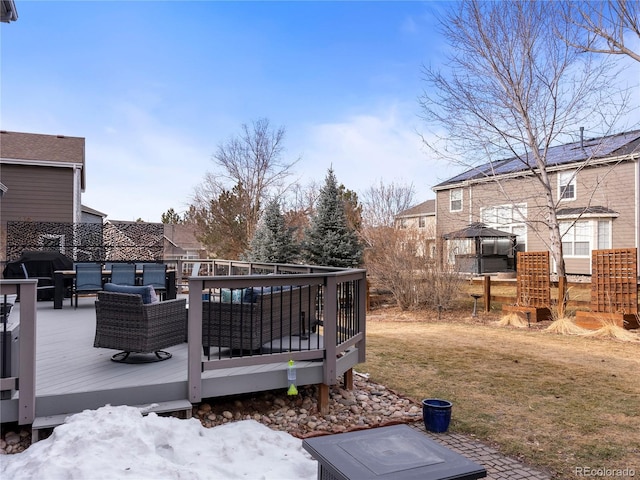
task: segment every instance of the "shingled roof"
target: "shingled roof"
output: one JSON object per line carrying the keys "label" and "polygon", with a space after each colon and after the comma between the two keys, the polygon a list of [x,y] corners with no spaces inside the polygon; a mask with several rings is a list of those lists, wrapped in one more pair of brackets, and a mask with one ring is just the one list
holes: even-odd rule
{"label": "shingled roof", "polygon": [[[548,148],[546,159],[548,167],[552,168],[575,164],[589,160],[596,160],[635,154],[640,155],[640,129],[614,135],[597,138],[592,138]],[[532,155],[528,153],[520,157],[513,157],[483,164],[472,168],[433,187],[436,190],[463,182],[471,182],[491,177],[529,171],[530,166],[535,166],[535,161]]]}
{"label": "shingled roof", "polygon": [[27,133],[4,131],[0,131],[0,154],[3,160],[8,159],[58,162],[69,163],[77,163],[84,164],[85,156],[85,139],[81,137],[74,137],[59,135],[51,135]]}
{"label": "shingled roof", "polygon": [[430,199],[403,211],[396,215],[396,217],[410,217],[428,215],[435,215],[435,199]]}
{"label": "shingled roof", "polygon": [[76,165],[81,165],[81,188],[84,192],[85,186],[85,138],[60,135],[52,135],[16,132],[0,130],[0,162],[5,163],[35,165],[72,167]]}

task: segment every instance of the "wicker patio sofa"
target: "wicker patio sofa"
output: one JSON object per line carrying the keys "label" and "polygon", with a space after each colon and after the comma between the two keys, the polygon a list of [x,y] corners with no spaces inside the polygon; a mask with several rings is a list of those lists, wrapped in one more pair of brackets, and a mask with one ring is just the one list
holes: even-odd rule
{"label": "wicker patio sofa", "polygon": [[224,298],[224,291],[221,301],[203,300],[203,346],[206,354],[210,347],[226,347],[236,350],[259,350],[262,345],[283,337],[307,333],[316,323],[316,298],[318,286],[301,286],[303,287],[263,288],[256,288],[232,291],[231,296],[236,297],[234,302]]}
{"label": "wicker patio sofa", "polygon": [[[94,347],[122,350],[121,352],[112,356],[112,360],[128,363],[134,363],[163,360],[171,357],[170,353],[161,350],[185,342],[187,333],[187,321],[186,299],[176,299],[153,303],[143,303],[143,295],[102,291],[98,293],[96,304],[96,330]],[[154,353],[153,356],[130,355]]]}

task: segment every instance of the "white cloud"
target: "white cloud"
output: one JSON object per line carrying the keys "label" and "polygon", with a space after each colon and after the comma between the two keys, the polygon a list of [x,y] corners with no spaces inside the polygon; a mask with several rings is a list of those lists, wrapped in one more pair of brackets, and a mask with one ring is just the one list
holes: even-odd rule
{"label": "white cloud", "polygon": [[426,199],[435,196],[430,188],[444,178],[448,178],[447,166],[435,162],[425,152],[418,131],[421,121],[408,109],[395,104],[378,113],[364,113],[352,116],[340,122],[320,124],[310,127],[302,161],[299,168],[304,170],[304,176],[322,183],[328,169],[332,166],[339,182],[355,192],[362,192],[371,186],[380,182],[413,183],[419,199]]}
{"label": "white cloud", "polygon": [[211,145],[199,145],[199,140],[179,130],[163,124],[139,109],[129,108],[121,117],[120,122],[104,126],[86,139],[86,154],[87,186],[82,200],[84,204],[108,214],[110,219],[125,220],[135,220],[141,218],[146,221],[160,221],[160,215],[171,207],[179,212],[185,209],[196,186],[209,166]]}

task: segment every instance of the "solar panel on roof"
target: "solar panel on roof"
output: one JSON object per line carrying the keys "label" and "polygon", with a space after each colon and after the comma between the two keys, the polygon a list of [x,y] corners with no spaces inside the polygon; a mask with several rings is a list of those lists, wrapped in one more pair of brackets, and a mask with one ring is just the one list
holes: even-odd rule
{"label": "solar panel on roof", "polygon": [[[546,156],[546,165],[551,166],[563,165],[586,160],[590,158],[605,158],[623,147],[640,138],[640,130],[632,131],[605,137],[585,140],[582,144],[576,142],[550,147]],[[441,186],[471,180],[480,179],[488,176],[522,172],[529,169],[522,160],[516,157],[512,157],[507,159],[474,167],[435,186]],[[535,165],[533,159],[529,153],[522,158],[531,165]]]}

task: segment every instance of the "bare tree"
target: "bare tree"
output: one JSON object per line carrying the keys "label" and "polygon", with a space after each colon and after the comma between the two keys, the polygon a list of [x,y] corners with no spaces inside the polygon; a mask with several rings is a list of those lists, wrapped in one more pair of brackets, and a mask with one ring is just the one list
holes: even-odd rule
{"label": "bare tree", "polygon": [[368,238],[369,246],[365,251],[365,264],[372,287],[387,289],[392,293],[398,307],[403,310],[422,307],[435,308],[440,307],[445,309],[451,307],[459,297],[463,281],[463,277],[453,270],[443,270],[438,268],[436,260],[429,255],[430,235],[387,226],[381,226],[368,229]]}
{"label": "bare tree", "polygon": [[[520,1],[483,2],[475,0],[467,0],[453,6],[442,22],[442,30],[452,48],[447,63],[451,70],[445,73],[433,68],[424,67],[425,82],[430,88],[420,97],[425,120],[446,131],[446,135],[424,142],[439,156],[470,168],[479,164],[495,165],[507,158],[516,158],[537,183],[545,214],[541,217],[548,230],[547,240],[539,229],[534,229],[545,241],[555,262],[558,276],[565,277],[560,227],[557,215],[559,203],[547,169],[547,151],[583,126],[606,131],[624,108],[628,99],[628,93],[609,86],[616,84],[610,79],[615,73],[603,56],[596,63],[590,54],[577,51],[572,45],[578,33],[564,22],[554,2]],[[487,176],[497,181],[500,190],[499,178],[492,170]]]}
{"label": "bare tree", "polygon": [[284,126],[273,130],[268,119],[262,118],[248,125],[243,123],[240,134],[218,145],[213,157],[217,169],[207,173],[203,182],[197,187],[193,200],[196,207],[205,209],[223,193],[241,184],[244,194],[249,200],[243,216],[246,231],[244,237],[247,242],[252,237],[259,219],[261,206],[271,193],[285,189],[285,183],[297,161],[288,162],[283,159],[285,131]]}
{"label": "bare tree", "polygon": [[362,202],[363,210],[362,215],[365,228],[370,227],[393,226],[395,217],[399,213],[411,207],[414,202],[415,190],[413,184],[397,184],[393,182],[385,185],[381,179],[377,185],[373,185],[365,190],[362,196]]}
{"label": "bare tree", "polygon": [[577,36],[571,36],[567,38],[568,43],[580,50],[592,52],[627,56],[640,63],[640,52],[633,49],[632,45],[636,45],[640,39],[640,3],[636,0],[610,0],[602,1],[562,2],[564,20],[569,24],[578,28]]}

